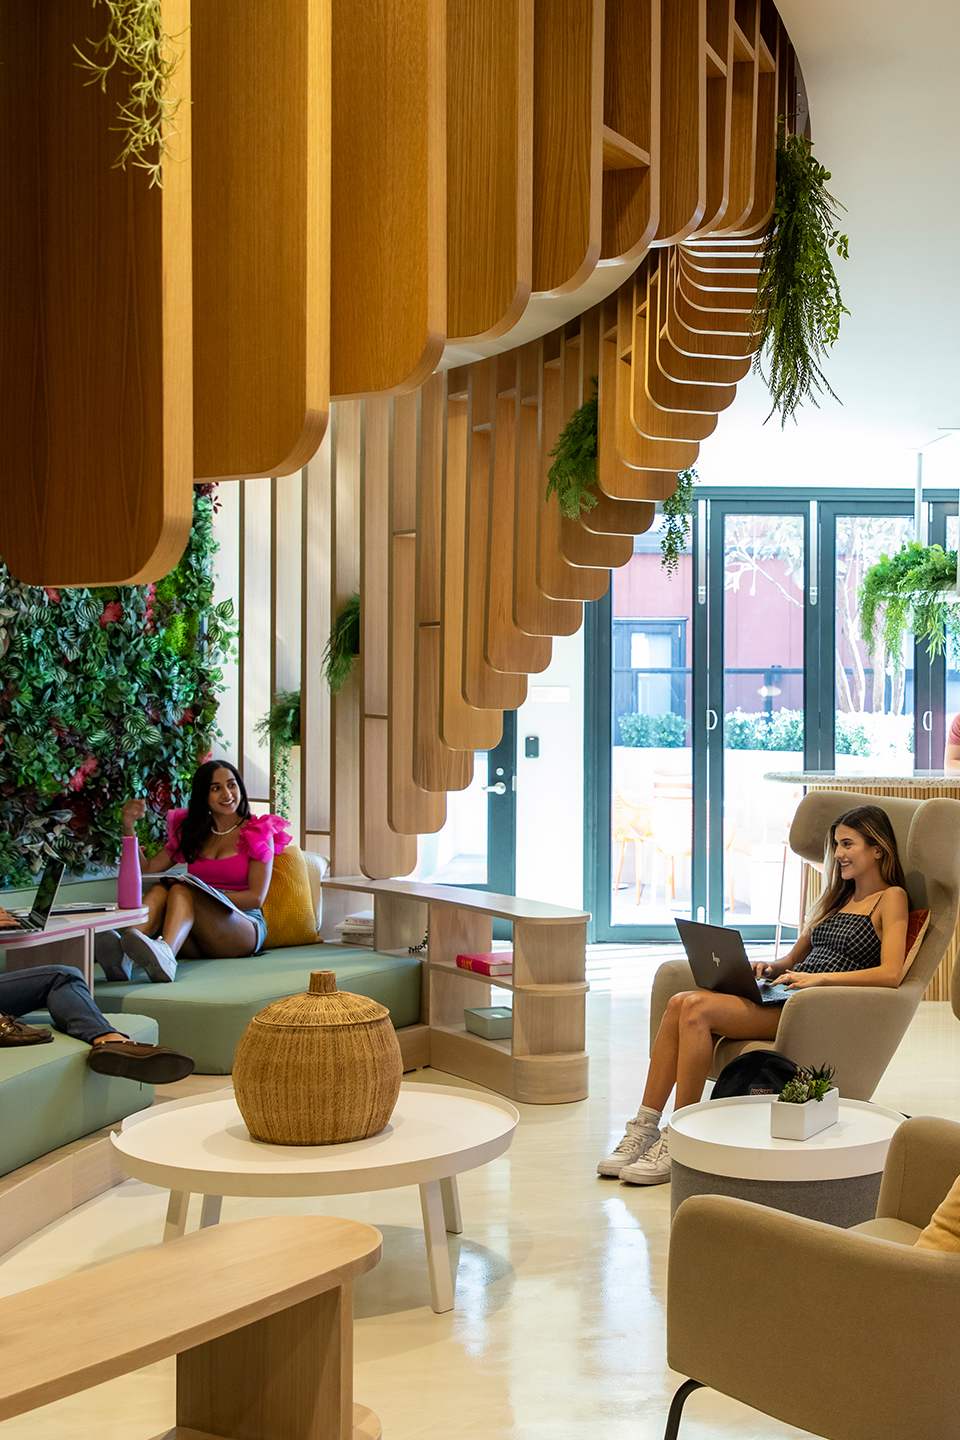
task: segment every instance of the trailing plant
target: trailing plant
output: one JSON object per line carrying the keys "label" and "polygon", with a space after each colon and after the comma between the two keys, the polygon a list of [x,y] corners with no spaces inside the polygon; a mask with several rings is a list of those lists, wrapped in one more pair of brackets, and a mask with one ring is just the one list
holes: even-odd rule
{"label": "trailing plant", "polygon": [[291,804],[289,772],[290,755],[292,748],[300,743],[301,711],[301,693],[299,689],[294,691],[278,692],[269,711],[255,726],[255,733],[262,741],[270,744],[274,770],[274,789],[277,812],[289,820]]}
{"label": "trailing plant", "polygon": [[794,1077],[787,1081],[778,1098],[782,1103],[803,1104],[811,1100],[821,1102],[831,1087],[836,1067],[823,1065],[819,1067],[801,1068]]}
{"label": "trailing plant", "polygon": [[582,512],[592,510],[599,501],[595,491],[598,481],[597,457],[598,453],[598,395],[597,380],[595,376],[592,380],[593,394],[570,418],[551,453],[554,462],[549,469],[546,497],[556,493],[561,514],[572,520],[578,520]]}
{"label": "trailing plant", "polygon": [[[114,68],[130,79],[128,97],[118,108],[119,125],[115,127],[126,138],[115,167],[126,168],[127,161],[149,172],[151,185],[162,186],[162,160],[168,152],[168,139],[183,98],[168,99],[169,85],[183,57],[175,47],[175,39],[164,31],[161,0],[102,0],[109,12],[109,26],[100,41],[87,40],[99,58],[92,58],[74,46],[83,66],[92,73],[88,84],[98,84],[106,94],[108,80]],[[101,0],[92,0],[95,7]]]}
{"label": "trailing plant", "polygon": [[623,746],[634,748],[682,748],[686,743],[686,733],[691,723],[680,715],[668,712],[663,714],[623,714],[618,719]]}
{"label": "trailing plant", "polygon": [[811,154],[811,142],[801,135],[786,135],[781,121],[776,154],[776,186],[774,210],[764,239],[753,320],[754,333],[761,341],[753,365],[769,389],[783,426],[806,398],[817,404],[814,391],[825,391],[837,399],[820,365],[838,337],[842,315],[849,313],[843,305],[830,251],[848,259],[848,237],[835,229],[838,203],[825,188],[832,175]]}
{"label": "trailing plant", "polygon": [[176,569],[155,585],[64,589],[31,587],[17,582],[0,562],[0,886],[26,886],[50,856],[62,858],[71,874],[114,864],[119,857],[122,803],[131,796],[146,796],[150,807],[140,833],[146,843],[164,838],[163,811],[186,801],[193,773],[220,736],[215,724],[224,658],[234,649],[233,602],[214,603],[213,485],[195,486],[194,519],[187,547]]}
{"label": "trailing plant", "polygon": [[874,653],[880,645],[896,665],[900,666],[904,635],[909,629],[918,640],[925,640],[930,657],[938,656],[945,648],[950,613],[960,604],[960,596],[956,595],[957,551],[944,551],[939,545],[925,546],[916,541],[905,544],[893,557],[882,554],[879,562],[866,571],[857,595],[862,637],[869,652]]}
{"label": "trailing plant", "polygon": [[678,474],[677,488],[662,504],[662,511],[665,521],[661,534],[661,563],[671,580],[677,571],[680,559],[686,549],[693,498],[693,484],[697,478],[696,469],[688,468]]}
{"label": "trailing plant", "polygon": [[332,694],[337,695],[351,675],[354,661],[360,650],[360,595],[355,593],[348,598],[333,624],[322,659],[325,677]]}

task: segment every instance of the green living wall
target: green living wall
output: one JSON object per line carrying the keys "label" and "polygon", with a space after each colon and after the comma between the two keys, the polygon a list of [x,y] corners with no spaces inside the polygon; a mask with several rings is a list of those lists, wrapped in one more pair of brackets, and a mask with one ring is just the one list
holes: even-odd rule
{"label": "green living wall", "polygon": [[224,658],[232,651],[235,634],[232,602],[213,605],[215,544],[212,528],[216,487],[195,486],[194,521],[186,550],[176,569],[155,585],[61,590],[20,585],[0,562],[0,886],[29,885],[50,855],[61,858],[71,874],[116,863],[119,853],[121,805],[130,796],[146,796],[151,807],[140,838],[160,839],[165,809],[185,802],[192,773],[221,736],[215,724]]}

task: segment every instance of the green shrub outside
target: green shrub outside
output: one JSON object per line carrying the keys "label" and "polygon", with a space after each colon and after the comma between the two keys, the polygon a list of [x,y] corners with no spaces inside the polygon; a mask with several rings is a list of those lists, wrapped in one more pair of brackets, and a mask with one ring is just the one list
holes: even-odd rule
{"label": "green shrub outside", "polygon": [[[724,715],[724,747],[731,750],[803,752],[803,711],[780,709],[769,718],[762,712],[744,712],[738,708]],[[656,715],[626,714],[618,720],[623,746],[634,748],[681,748],[687,743],[686,735],[691,723],[679,715],[669,713]],[[868,718],[859,715],[836,714],[835,754],[867,757],[873,753]]]}
{"label": "green shrub outside", "polygon": [[682,748],[686,742],[686,734],[691,722],[672,712],[658,715],[638,714],[624,714],[618,721],[624,746],[634,748]]}

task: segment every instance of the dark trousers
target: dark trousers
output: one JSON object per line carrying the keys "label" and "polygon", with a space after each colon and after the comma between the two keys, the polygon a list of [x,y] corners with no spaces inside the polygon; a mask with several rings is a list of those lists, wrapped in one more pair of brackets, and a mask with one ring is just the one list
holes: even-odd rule
{"label": "dark trousers", "polygon": [[80,971],[73,967],[61,965],[48,965],[0,974],[0,1014],[19,1018],[38,1009],[48,1009],[54,1026],[72,1037],[89,1043],[113,1029],[96,1005]]}

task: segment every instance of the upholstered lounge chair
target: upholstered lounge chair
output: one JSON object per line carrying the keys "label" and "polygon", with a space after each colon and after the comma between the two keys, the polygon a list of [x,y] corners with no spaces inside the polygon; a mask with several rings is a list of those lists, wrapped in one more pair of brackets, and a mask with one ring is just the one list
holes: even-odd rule
{"label": "upholstered lounge chair", "polygon": [[[784,1009],[774,1041],[731,1040],[717,1036],[711,1079],[740,1052],[753,1049],[776,1049],[801,1065],[832,1064],[836,1070],[835,1081],[844,1097],[869,1101],[893,1056],[954,933],[960,901],[960,803],[941,797],[925,801],[863,795],[840,791],[814,791],[801,800],[790,833],[790,847],[807,862],[822,862],[829,826],[846,811],[871,802],[886,810],[894,829],[906,877],[911,909],[930,909],[930,924],[914,963],[898,989],[831,986],[805,989],[790,999]],[[686,960],[662,964],[655,977],[651,1001],[651,1049],[669,999],[677,992],[697,988]]]}
{"label": "upholstered lounge chair", "polygon": [[670,1241],[667,1310],[667,1359],[671,1369],[694,1378],[676,1393],[664,1440],[677,1440],[683,1402],[701,1384],[826,1440],[945,1440],[960,1430],[960,1254],[912,1247],[960,1173],[960,1124],[921,1116],[901,1125],[889,1147],[875,1219],[845,1230],[729,1197],[701,1196],[686,1200],[677,1210]]}

